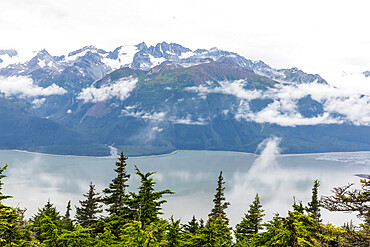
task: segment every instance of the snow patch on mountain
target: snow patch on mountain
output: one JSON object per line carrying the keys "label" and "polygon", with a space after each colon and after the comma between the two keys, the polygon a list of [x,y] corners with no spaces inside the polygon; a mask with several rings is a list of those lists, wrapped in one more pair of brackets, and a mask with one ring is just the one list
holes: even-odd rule
{"label": "snow patch on mountain", "polygon": [[154,56],[149,54],[149,58],[151,63],[151,66],[148,67],[154,67],[159,65],[165,61],[167,60],[163,57],[154,57]]}
{"label": "snow patch on mountain", "polygon": [[121,67],[130,67],[130,65],[133,61],[135,55],[139,50],[136,46],[132,46],[126,45],[128,46],[122,46],[118,48],[115,50],[116,56],[112,55],[112,54],[105,56],[102,60],[102,62],[106,64],[108,66],[113,70],[118,69]]}
{"label": "snow patch on mountain", "polygon": [[186,59],[191,57],[195,55],[195,53],[191,51],[186,52],[182,53],[180,57],[178,58],[182,59]]}

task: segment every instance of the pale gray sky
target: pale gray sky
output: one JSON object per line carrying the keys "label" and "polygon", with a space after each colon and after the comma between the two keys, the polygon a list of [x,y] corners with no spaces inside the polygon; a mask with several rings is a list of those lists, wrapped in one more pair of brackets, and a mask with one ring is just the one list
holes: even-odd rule
{"label": "pale gray sky", "polygon": [[[370,33],[367,28],[370,21],[370,2],[366,0],[347,1],[299,0],[257,0],[227,1],[205,0],[137,0],[133,1],[113,0],[98,1],[94,0],[1,0],[0,5],[0,48],[22,48],[36,50],[44,48],[56,56],[91,44],[109,51],[122,44],[136,44],[143,41],[150,45],[162,41],[178,43],[192,49],[217,47],[221,49],[236,52],[247,58],[258,60],[259,59],[276,68],[299,67],[307,72],[320,74],[331,83],[353,89],[360,89],[370,93],[370,79],[357,78],[354,83],[351,73],[370,70]],[[342,77],[343,71],[350,75]]]}

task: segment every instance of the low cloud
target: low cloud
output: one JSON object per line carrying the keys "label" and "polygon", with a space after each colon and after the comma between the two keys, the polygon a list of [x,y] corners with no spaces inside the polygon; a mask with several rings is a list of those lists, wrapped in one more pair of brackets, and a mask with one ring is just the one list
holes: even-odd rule
{"label": "low cloud", "polygon": [[[208,94],[217,93],[232,95],[240,99],[240,104],[234,109],[227,109],[222,111],[234,114],[235,118],[239,120],[243,119],[260,123],[271,123],[283,126],[311,125],[324,124],[339,124],[348,123],[356,125],[370,125],[370,92],[365,91],[364,93],[355,92],[346,88],[335,87],[328,84],[321,84],[316,82],[297,84],[279,84],[274,88],[270,88],[266,90],[245,90],[246,80],[238,80],[233,82],[224,81],[217,84],[213,83],[209,83],[201,86],[187,88],[186,90],[198,93],[199,96],[203,98]],[[299,112],[298,101],[307,96],[321,104],[323,108],[323,112],[317,116],[309,117],[304,116]],[[249,104],[253,99],[272,99],[273,101],[264,108],[258,111],[251,111]]]}
{"label": "low cloud", "polygon": [[168,116],[171,115],[167,112],[146,112],[143,110],[137,110],[137,106],[127,106],[121,112],[123,116],[127,116],[148,120],[154,123],[165,122],[170,122],[174,124],[195,125],[204,125],[207,123],[205,119],[200,117],[196,119],[194,119],[192,115],[188,114],[185,116],[187,117]]}
{"label": "low cloud", "polygon": [[144,128],[142,129],[132,137],[131,138],[132,141],[135,141],[135,143],[144,144],[149,144],[154,140],[157,138],[158,133],[162,132],[163,130],[164,129],[157,126],[155,125],[157,124],[152,122]]}
{"label": "low cloud", "polygon": [[193,125],[205,125],[206,123],[205,119],[201,118],[197,118],[196,120],[192,119],[192,116],[189,114],[184,118],[171,117],[170,116],[169,121],[175,124]]}
{"label": "low cloud", "polygon": [[40,86],[36,85],[32,79],[28,77],[20,77],[15,76],[11,77],[0,77],[0,93],[8,97],[10,96],[29,97],[47,96],[54,95],[61,95],[66,93],[66,90],[54,84],[45,88]]}
{"label": "low cloud", "polygon": [[154,121],[152,122],[159,122],[164,121],[167,112],[146,112],[142,110],[138,110],[134,111],[136,108],[136,106],[128,106],[120,112],[124,116],[128,116],[142,119]]}
{"label": "low cloud", "polygon": [[46,99],[47,98],[43,98],[39,99],[34,99],[32,102],[34,108],[38,108],[45,103]]}
{"label": "low cloud", "polygon": [[237,80],[232,82],[228,81],[219,81],[217,86],[214,82],[207,82],[208,86],[201,85],[199,86],[195,86],[186,88],[187,91],[197,92],[200,96],[204,96],[211,93],[217,93],[224,94],[233,95],[239,98],[247,100],[252,100],[258,98],[262,96],[260,92],[256,90],[250,91],[252,90],[246,90],[244,87],[246,86],[247,82],[246,80]]}
{"label": "low cloud", "polygon": [[109,100],[113,98],[117,98],[123,101],[124,100],[129,97],[131,92],[135,87],[138,81],[137,78],[128,77],[130,78],[123,78],[114,83],[98,88],[92,86],[84,89],[82,91],[77,98],[83,100],[86,104],[86,102],[90,102],[95,103]]}

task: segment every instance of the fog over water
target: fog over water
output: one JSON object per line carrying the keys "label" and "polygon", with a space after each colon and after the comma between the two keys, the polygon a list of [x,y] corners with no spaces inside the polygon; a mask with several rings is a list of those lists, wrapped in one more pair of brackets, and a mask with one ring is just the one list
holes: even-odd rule
{"label": "fog over water", "polygon": [[[332,188],[350,183],[359,183],[359,178],[354,174],[370,174],[370,152],[338,153],[294,155],[279,155],[279,139],[271,138],[261,143],[258,151],[260,155],[233,152],[211,151],[180,151],[169,156],[129,158],[127,169],[131,175],[129,191],[135,191],[139,184],[139,178],[134,172],[134,163],[142,172],[155,171],[156,190],[169,189],[176,191],[175,195],[166,196],[168,203],[163,206],[164,218],[168,218],[173,214],[175,219],[180,218],[184,224],[194,215],[198,218],[206,219],[212,207],[219,171],[223,171],[226,189],[225,194],[227,199],[231,204],[226,212],[233,226],[239,222],[241,218],[248,209],[257,192],[266,214],[264,221],[271,219],[274,213],[278,212],[285,216],[291,208],[294,196],[297,202],[301,200],[305,206],[310,200],[313,181],[318,178],[321,184],[319,191],[319,195],[329,195]],[[27,208],[26,217],[30,217],[41,207],[49,200],[64,214],[67,201],[71,200],[73,205],[79,205],[78,200],[84,199],[82,195],[88,191],[90,180],[94,183],[99,192],[106,187],[115,175],[114,168],[115,158],[74,157],[33,154],[15,151],[0,151],[0,161],[2,166],[7,162],[9,166],[5,173],[8,177],[4,179],[3,193],[7,195],[12,195],[13,199],[6,200],[5,204]],[[322,209],[323,223],[331,222],[337,225],[341,225],[351,219],[358,223],[356,216],[342,213],[331,213]]]}

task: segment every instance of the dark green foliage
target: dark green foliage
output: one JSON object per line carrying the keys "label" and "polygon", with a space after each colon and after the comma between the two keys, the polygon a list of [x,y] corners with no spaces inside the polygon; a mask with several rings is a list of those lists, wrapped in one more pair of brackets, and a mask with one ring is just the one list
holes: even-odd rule
{"label": "dark green foliage", "polygon": [[225,202],[226,198],[225,199],[224,192],[225,188],[224,186],[225,182],[223,181],[222,172],[222,170],[219,175],[217,184],[216,193],[213,200],[214,204],[214,206],[211,212],[208,216],[214,220],[219,219],[217,218],[221,216],[224,221],[228,222],[227,216],[226,215],[225,210],[230,204],[229,202]]}
{"label": "dark green foliage", "polygon": [[314,184],[312,190],[312,197],[311,202],[308,203],[308,207],[306,209],[307,212],[316,220],[320,222],[321,221],[320,217],[321,218],[320,210],[321,204],[318,198],[318,188],[320,185],[319,181],[315,179]]}
{"label": "dark green foliage", "polygon": [[24,210],[22,210],[15,208],[4,206],[0,208],[0,246],[31,246],[33,242],[31,235],[30,226],[25,224],[23,217]]}
{"label": "dark green foliage", "polygon": [[201,238],[195,239],[195,246],[213,247],[214,246],[230,246],[232,245],[230,229],[221,216],[220,216],[214,220],[213,218],[210,218],[205,226],[201,229],[200,234]]}
{"label": "dark green foliage", "polygon": [[62,220],[63,228],[70,231],[74,229],[73,222],[70,217],[71,207],[71,201],[68,201],[66,209],[66,212]]}
{"label": "dark green foliage", "polygon": [[1,180],[7,176],[3,174],[7,167],[7,163],[4,167],[0,167],[0,246],[31,246],[33,241],[31,234],[29,225],[26,225],[24,221],[24,215],[25,210],[20,209],[7,206],[3,205],[3,200],[10,198],[12,196],[7,196],[2,193],[2,187],[5,183]]}
{"label": "dark green foliage", "polygon": [[113,235],[117,238],[119,238],[119,236],[122,232],[121,230],[125,225],[131,221],[128,217],[127,215],[123,216],[119,216],[114,213],[108,217],[105,218],[105,227],[110,230]]}
{"label": "dark green foliage", "polygon": [[181,235],[181,229],[180,220],[174,221],[172,216],[168,225],[167,226],[166,242],[166,246],[172,247],[183,246],[183,241]]}
{"label": "dark green foliage", "polygon": [[305,208],[302,203],[302,201],[299,201],[298,205],[295,200],[295,199],[294,197],[294,202],[292,206],[293,210],[299,212],[303,214],[305,209]]}
{"label": "dark green foliage", "polygon": [[199,232],[200,228],[200,224],[197,221],[194,215],[193,215],[192,219],[186,224],[183,227],[184,231],[188,231],[188,232],[193,234],[197,232]]}
{"label": "dark green foliage", "polygon": [[264,211],[260,202],[258,194],[256,194],[255,198],[248,211],[244,216],[239,224],[236,225],[235,235],[238,242],[242,241],[246,239],[252,239],[259,231],[259,230],[263,229],[262,224],[262,220],[264,215],[263,213]]}
{"label": "dark green foliage", "polygon": [[117,242],[117,238],[112,233],[109,229],[105,228],[104,228],[103,232],[99,233],[95,239],[95,243],[94,246],[101,247],[106,247],[119,246]]}
{"label": "dark green foliage", "polygon": [[128,193],[125,191],[128,186],[127,182],[131,175],[126,172],[126,161],[128,158],[124,156],[122,151],[117,163],[116,164],[116,169],[114,170],[118,175],[113,179],[108,188],[104,189],[103,192],[105,195],[103,201],[108,207],[107,211],[111,214],[115,214],[118,216],[124,215],[127,211],[127,206],[125,202],[128,198]]}
{"label": "dark green foliage", "polygon": [[60,235],[57,239],[57,246],[80,247],[83,246],[95,246],[94,244],[94,240],[90,235],[89,231],[80,226],[79,223],[74,231],[66,232]]}
{"label": "dark green foliage", "polygon": [[[42,235],[49,234],[49,235],[55,234],[62,229],[62,220],[60,215],[56,208],[52,203],[51,204],[49,199],[42,209],[38,209],[38,213],[31,218],[32,225],[32,229],[35,233],[35,235],[36,239],[41,240],[43,239]],[[47,226],[42,226],[42,224],[47,224]],[[49,233],[45,233],[45,231],[50,232],[50,234]],[[49,230],[52,229],[54,230]]]}
{"label": "dark green foliage", "polygon": [[138,221],[132,221],[128,223],[122,228],[121,241],[122,245],[125,246],[139,247],[146,246],[165,246],[166,242],[165,237],[165,231],[168,225],[167,221],[161,220],[160,221],[151,223],[145,227],[143,227],[142,223]]}
{"label": "dark green foliage", "polygon": [[39,221],[38,222],[37,226],[33,226],[36,233],[36,238],[47,246],[52,246],[50,247],[58,246],[57,240],[61,232],[58,228],[53,219],[49,216],[41,212],[41,216]]}
{"label": "dark green foliage", "polygon": [[10,198],[13,198],[10,196],[4,195],[2,192],[2,187],[4,184],[2,180],[2,179],[6,177],[7,176],[2,173],[6,170],[6,169],[8,165],[6,164],[5,166],[0,168],[0,207],[3,207],[3,200]]}
{"label": "dark green foliage", "polygon": [[141,184],[138,189],[138,193],[132,193],[131,210],[133,210],[133,218],[134,220],[142,222],[143,228],[151,222],[155,222],[159,221],[159,215],[163,213],[160,212],[161,208],[161,205],[167,201],[162,199],[163,195],[168,194],[175,194],[170,190],[166,190],[155,192],[154,189],[155,182],[151,176],[156,172],[148,172],[144,175],[135,165],[136,174],[140,176]]}
{"label": "dark green foliage", "polygon": [[279,246],[283,247],[288,246],[324,246],[321,242],[320,225],[314,219],[301,213],[297,211],[287,213],[288,217],[284,218],[277,215],[270,221],[265,224],[266,231],[261,233],[254,241],[252,246]]}
{"label": "dark green foliage", "polygon": [[70,219],[71,205],[71,201],[68,201],[66,209],[66,213],[65,214],[64,219]]}
{"label": "dark green foliage", "polygon": [[87,194],[84,194],[84,196],[87,199],[83,201],[79,201],[79,202],[81,206],[80,207],[76,207],[76,213],[75,217],[77,221],[81,226],[86,228],[90,226],[92,224],[98,219],[97,215],[103,211],[102,209],[102,205],[98,204],[102,201],[99,195],[100,194],[95,192],[95,184],[94,186],[92,182],[90,182],[89,190]]}
{"label": "dark green foliage", "polygon": [[204,220],[201,218],[199,221],[199,229],[203,229],[204,227]]}

